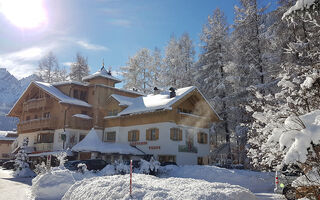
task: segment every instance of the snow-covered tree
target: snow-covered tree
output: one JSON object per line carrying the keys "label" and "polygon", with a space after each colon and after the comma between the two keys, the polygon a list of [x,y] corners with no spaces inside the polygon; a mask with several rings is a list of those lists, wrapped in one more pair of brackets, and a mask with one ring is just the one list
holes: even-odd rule
{"label": "snow-covered tree", "polygon": [[169,42],[165,49],[165,56],[163,60],[164,69],[163,71],[165,78],[165,82],[169,85],[173,87],[178,88],[189,86],[193,84],[193,75],[195,67],[194,62],[194,57],[195,53],[194,46],[192,41],[187,33],[186,33],[181,36],[178,41],[174,36],[171,37]]}
{"label": "snow-covered tree", "polygon": [[89,75],[89,68],[87,58],[83,57],[80,53],[77,53],[76,56],[76,60],[75,62],[71,64],[71,67],[69,75],[71,80],[82,82],[82,78],[88,75]]}
{"label": "snow-covered tree", "polygon": [[153,58],[151,54],[149,49],[144,48],[140,50],[132,57],[130,57],[127,66],[121,68],[123,77],[124,77],[124,88],[130,89],[134,88],[146,94],[151,92],[153,88],[152,81],[152,74],[154,73],[153,69]]}
{"label": "snow-covered tree", "polygon": [[15,161],[16,171],[14,172],[14,176],[17,177],[34,177],[35,175],[35,173],[31,170],[27,161],[28,161],[28,156],[25,150],[25,149],[28,145],[29,140],[28,140],[27,136],[26,138],[24,138],[22,145],[19,150],[15,157],[16,157]]}
{"label": "snow-covered tree", "polygon": [[57,57],[51,52],[50,52],[42,58],[39,62],[38,67],[37,74],[44,82],[48,82],[49,83],[62,81],[60,76],[62,71],[61,71],[59,66]]}

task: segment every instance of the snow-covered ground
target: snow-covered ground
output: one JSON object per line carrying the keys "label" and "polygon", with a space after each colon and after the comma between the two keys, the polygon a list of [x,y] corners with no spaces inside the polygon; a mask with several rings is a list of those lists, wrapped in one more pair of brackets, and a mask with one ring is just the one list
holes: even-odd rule
{"label": "snow-covered ground", "polygon": [[10,170],[5,170],[1,168],[0,169],[0,199],[7,200],[26,200],[30,199],[31,195],[31,182],[32,178],[14,178],[12,175],[12,171]]}
{"label": "snow-covered ground", "polygon": [[[140,174],[133,174],[133,198],[136,199],[223,199],[233,199],[284,200],[283,196],[275,194],[271,191],[273,187],[273,173],[268,173],[254,172],[246,170],[231,170],[210,166],[167,166],[161,170],[161,177],[157,177]],[[32,178],[12,178],[12,171],[0,169],[0,199],[22,199],[26,200],[33,199],[46,199],[57,200],[63,198],[64,200],[79,199],[111,199],[117,197],[121,199],[129,199],[129,175],[113,175],[116,171],[109,166],[98,173],[86,172],[83,174],[62,169],[56,168],[49,173],[38,176],[32,180],[33,187],[30,187]]]}

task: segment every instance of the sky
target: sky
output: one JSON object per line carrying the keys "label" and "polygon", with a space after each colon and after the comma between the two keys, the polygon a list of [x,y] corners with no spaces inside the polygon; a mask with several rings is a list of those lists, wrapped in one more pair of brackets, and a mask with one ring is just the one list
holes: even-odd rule
{"label": "sky", "polygon": [[103,59],[106,67],[111,68],[115,76],[119,76],[119,67],[126,65],[129,57],[134,55],[140,48],[148,48],[152,50],[157,47],[163,51],[173,33],[177,38],[187,31],[193,41],[198,55],[199,51],[199,36],[203,26],[207,21],[208,15],[212,15],[214,9],[219,8],[225,12],[228,22],[232,23],[234,16],[233,8],[238,0],[109,0],[0,0],[0,68],[5,68],[19,79],[35,73],[40,59],[50,51],[54,53],[58,59],[60,66],[69,70],[71,63],[75,61],[75,56],[78,52],[88,58],[91,74],[101,68]]}

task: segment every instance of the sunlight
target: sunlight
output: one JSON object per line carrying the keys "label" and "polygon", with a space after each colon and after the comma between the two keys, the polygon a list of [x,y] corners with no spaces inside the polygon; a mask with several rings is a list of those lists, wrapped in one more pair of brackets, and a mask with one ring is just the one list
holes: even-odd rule
{"label": "sunlight", "polygon": [[12,24],[21,28],[35,28],[44,24],[47,22],[47,18],[45,8],[44,9],[42,0],[27,0],[29,1],[23,0],[0,0],[0,11]]}

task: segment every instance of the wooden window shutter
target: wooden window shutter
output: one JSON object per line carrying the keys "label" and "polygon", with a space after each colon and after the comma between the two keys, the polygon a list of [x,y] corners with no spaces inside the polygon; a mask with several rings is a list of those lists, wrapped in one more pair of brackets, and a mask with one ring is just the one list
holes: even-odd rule
{"label": "wooden window shutter", "polygon": [[160,139],[159,138],[159,129],[157,128],[155,129],[156,135],[156,140]]}
{"label": "wooden window shutter", "polygon": [[179,140],[182,141],[182,130],[181,129],[177,129],[180,131],[178,131],[179,135]]}
{"label": "wooden window shutter", "polygon": [[198,143],[201,143],[201,134],[202,133],[198,132],[197,137]]}
{"label": "wooden window shutter", "polygon": [[128,141],[132,141],[132,131],[129,131],[128,134]]}
{"label": "wooden window shutter", "polygon": [[140,136],[140,132],[141,131],[137,130],[137,135],[136,133],[137,137],[137,141],[141,140],[140,139],[139,134]]}
{"label": "wooden window shutter", "polygon": [[205,133],[204,135],[205,137],[205,142],[203,143],[207,144],[208,142],[208,134]]}
{"label": "wooden window shutter", "polygon": [[173,140],[174,140],[173,136],[174,138],[174,128],[171,128],[170,131],[170,139]]}
{"label": "wooden window shutter", "polygon": [[151,138],[151,131],[152,130],[148,129],[146,131],[146,140],[150,140]]}

